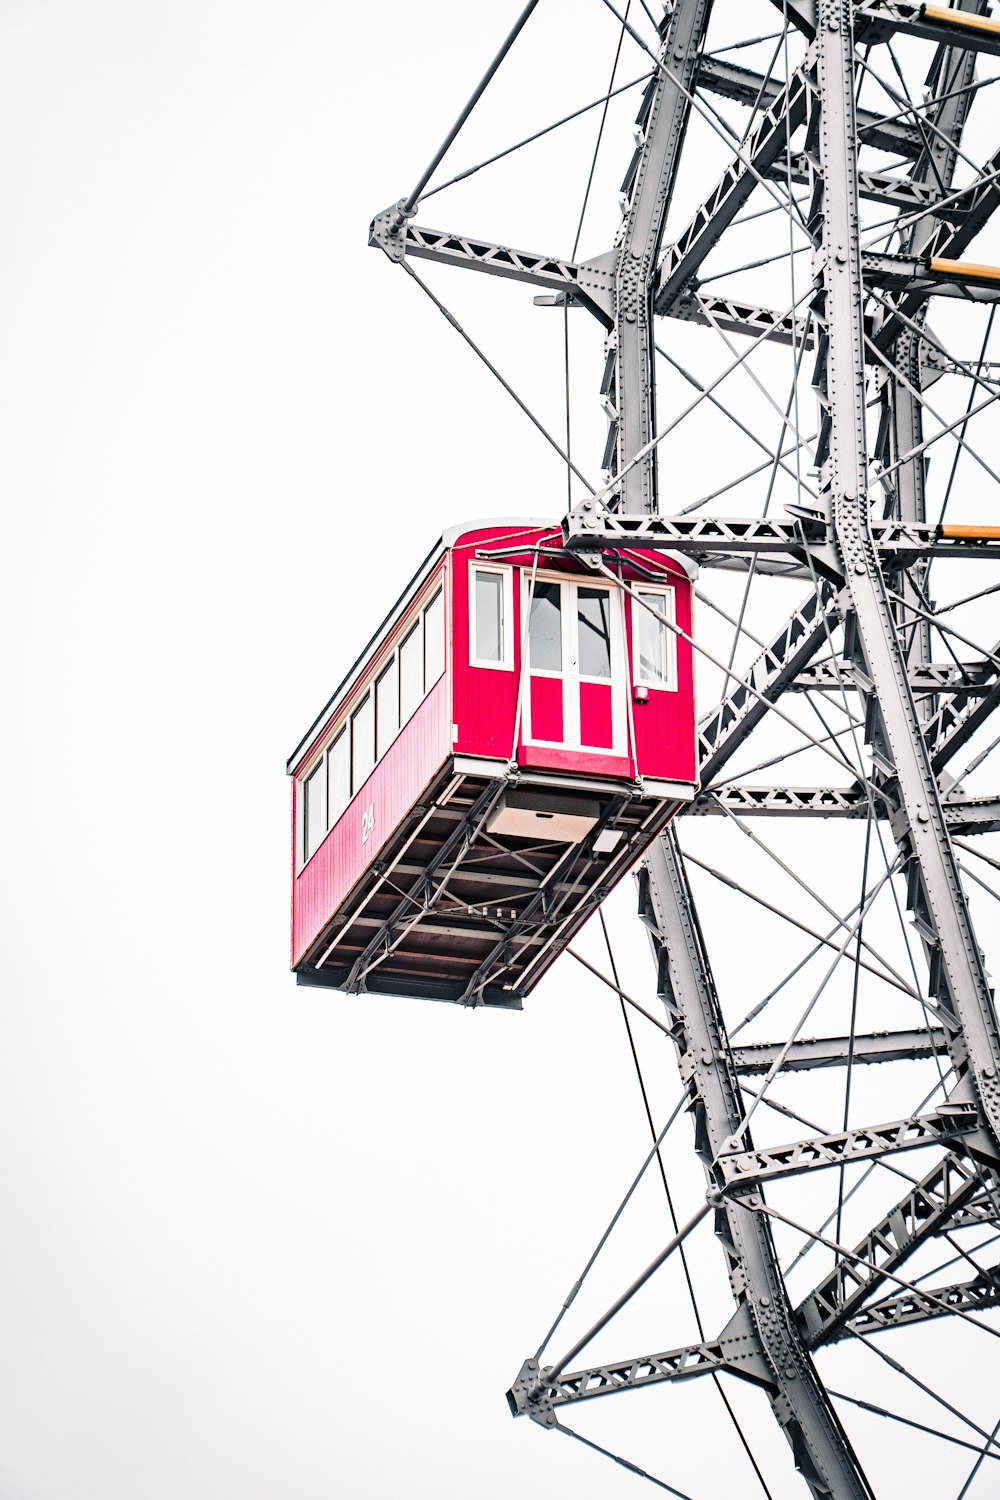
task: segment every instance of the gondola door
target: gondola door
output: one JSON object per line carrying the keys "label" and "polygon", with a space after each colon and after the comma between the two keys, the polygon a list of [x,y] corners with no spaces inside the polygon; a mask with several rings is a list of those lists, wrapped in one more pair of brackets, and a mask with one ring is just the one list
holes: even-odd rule
{"label": "gondola door", "polygon": [[535,578],[529,617],[529,652],[526,699],[523,710],[526,743],[582,753],[626,756],[625,662],[621,598],[611,585],[548,575]]}

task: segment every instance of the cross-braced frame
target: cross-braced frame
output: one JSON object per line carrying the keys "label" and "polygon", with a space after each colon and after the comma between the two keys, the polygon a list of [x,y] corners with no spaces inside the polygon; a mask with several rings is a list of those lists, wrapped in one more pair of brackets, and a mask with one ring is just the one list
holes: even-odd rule
{"label": "cross-braced frame", "polygon": [[[699,560],[700,792],[639,871],[639,914],[651,942],[658,991],[709,1194],[614,1305],[563,1354],[554,1343],[526,1362],[510,1393],[511,1409],[553,1429],[592,1398],[674,1381],[748,1382],[769,1401],[808,1491],[843,1500],[906,1492],[903,1464],[873,1459],[871,1413],[892,1431],[937,1435],[957,1466],[942,1493],[987,1494],[1000,1453],[998,1430],[941,1369],[946,1329],[961,1329],[961,1360],[991,1364],[1000,1327],[1000,1035],[986,953],[1000,895],[1000,786],[994,777],[1000,646],[990,622],[1000,580],[999,365],[989,358],[1000,279],[1000,133],[995,129],[1000,29],[981,0],[934,7],[905,0],[674,0],[655,23],[648,6],[604,3],[647,72],[614,246],[594,259],[531,252],[424,225],[417,206],[430,177],[372,224],[371,240],[428,290],[414,263],[427,260],[527,283],[564,319],[596,317],[606,337],[602,398],[609,418],[602,476],[587,476],[564,436],[529,414],[565,462],[570,490],[563,539],[604,576],[632,546],[671,548]],[[587,1365],[584,1354],[668,1259],[686,1260],[711,1225],[719,1241],[735,1307],[693,1340]],[[831,1374],[844,1347],[889,1380],[884,1403],[836,1390]],[[669,456],[693,445],[704,451],[701,491],[681,494]],[[725,162],[690,209],[694,150]],[[725,1395],[761,1493],[773,1492]],[[501,51],[501,60],[536,7],[529,4]],[[917,1390],[921,1416],[896,1409]]]}

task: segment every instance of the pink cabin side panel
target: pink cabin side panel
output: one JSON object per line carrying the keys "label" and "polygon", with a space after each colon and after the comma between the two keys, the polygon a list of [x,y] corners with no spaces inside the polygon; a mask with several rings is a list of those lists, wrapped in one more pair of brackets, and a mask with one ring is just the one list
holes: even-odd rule
{"label": "pink cabin side panel", "polygon": [[[643,702],[643,690],[632,689],[632,709],[639,774],[645,777],[692,783],[697,781],[696,734],[693,650],[688,641],[676,635],[676,688],[666,689],[649,686]],[[676,625],[692,637],[693,584],[679,564],[654,553],[636,554],[654,572],[662,575],[655,581],[673,587]],[[626,626],[630,683],[635,677],[634,641],[636,617],[643,607],[630,596],[626,604]],[[631,587],[642,586],[637,579]]]}
{"label": "pink cabin side panel", "polygon": [[[295,880],[293,900],[293,965],[297,965],[335,910],[377,856],[389,836],[393,833],[451,753],[451,686],[447,669],[356,793],[319,848]],[[301,793],[296,781],[294,802]],[[293,819],[297,817],[297,807],[293,805]]]}
{"label": "pink cabin side panel", "polygon": [[[514,741],[521,658],[522,601],[520,569],[531,566],[533,548],[541,541],[558,545],[559,529],[542,530],[502,525],[469,532],[459,538],[449,556],[452,580],[452,627],[453,717],[457,732],[454,751],[459,754],[509,761],[516,750]],[[503,581],[505,607],[505,656],[508,666],[475,666],[470,633],[474,620],[469,580],[477,561],[486,568],[495,567]],[[514,556],[476,559],[477,550],[508,549],[523,544],[527,550]]]}

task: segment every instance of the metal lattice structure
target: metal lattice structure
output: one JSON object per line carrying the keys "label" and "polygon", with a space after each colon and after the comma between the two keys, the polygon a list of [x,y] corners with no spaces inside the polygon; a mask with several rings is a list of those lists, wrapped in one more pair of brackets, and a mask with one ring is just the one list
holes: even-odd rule
{"label": "metal lattice structure", "polygon": [[[800,1479],[813,1496],[861,1500],[876,1493],[820,1362],[827,1347],[876,1337],[905,1375],[918,1331],[961,1321],[993,1356],[990,1311],[1000,1303],[1000,1137],[1000,1041],[994,995],[972,909],[998,865],[985,841],[1000,829],[1000,792],[991,786],[991,715],[1000,702],[1000,645],[978,643],[1000,552],[1000,479],[972,438],[993,419],[1000,388],[987,354],[1000,273],[990,262],[991,221],[1000,203],[1000,150],[977,162],[962,149],[975,107],[989,116],[1000,33],[983,0],[958,0],[952,8],[894,0],[771,0],[774,49],[767,72],[745,66],[734,46],[712,49],[715,23],[742,24],[726,0],[672,0],[654,34],[648,15],[614,13],[650,63],[614,248],[585,264],[425,227],[414,216],[421,189],[373,221],[370,240],[408,270],[421,259],[528,283],[547,304],[591,314],[605,330],[606,482],[575,503],[564,521],[564,541],[602,571],[628,546],[672,548],[702,563],[706,605],[734,625],[730,650],[696,639],[717,692],[700,717],[701,793],[641,867],[638,899],[709,1197],[649,1268],[562,1360],[527,1360],[509,1396],[513,1412],[557,1428],[567,1406],[642,1386],[731,1375],[763,1392],[790,1445]],[[756,396],[779,415],[780,438],[749,477],[760,504],[739,516],[709,498],[671,514],[657,460],[690,411],[741,424],[715,393],[761,352],[784,361],[785,389],[759,378]],[[709,1339],[584,1367],[582,1351],[706,1218],[715,1226],[735,1306]],[[744,1017],[723,980],[725,915],[704,898],[712,877],[796,928],[816,972],[804,1008],[785,1020],[786,979]],[[692,839],[723,824],[737,845],[776,861],[812,903],[810,919],[751,890],[738,858],[713,871]],[[670,214],[695,118],[727,143],[733,158],[695,212],[676,224]],[[724,341],[727,365],[684,405],[654,346],[686,323],[686,337]],[[842,1117],[826,1130],[788,1126],[804,1116],[777,1097],[799,1075],[819,1073],[844,1089]],[[791,287],[781,306],[766,305],[740,230],[751,197],[775,229],[770,286]],[[851,836],[861,892],[848,913],[819,890],[826,838]],[[995,1433],[970,1420],[963,1449],[970,1494],[1000,1453]],[[891,1110],[865,1118],[857,1076],[875,1066]],[[786,616],[763,638],[748,625],[758,597]],[[800,839],[786,857],[765,842],[763,818]],[[809,1251],[828,1268],[801,1291],[790,1285]],[[719,603],[721,586],[743,591],[734,619]],[[800,421],[810,385],[819,414],[815,433]],[[806,1188],[826,1168],[832,1200]],[[733,270],[709,277],[705,265],[728,254]],[[939,485],[930,456],[952,448]],[[959,459],[973,478],[952,498]]]}

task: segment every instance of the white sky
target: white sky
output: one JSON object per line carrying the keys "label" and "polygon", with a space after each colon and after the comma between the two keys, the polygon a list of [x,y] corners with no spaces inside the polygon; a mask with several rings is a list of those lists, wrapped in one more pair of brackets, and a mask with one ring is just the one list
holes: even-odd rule
{"label": "white sky", "polygon": [[[410,188],[516,14],[450,0],[347,8],[316,0],[0,0],[0,477],[5,513],[2,571],[4,1045],[0,1070],[0,1500],[250,1500],[570,1494],[588,1500],[642,1492],[635,1477],[508,1414],[503,1393],[549,1324],[646,1148],[645,1124],[614,999],[565,960],[520,1016],[297,989],[287,969],[289,846],[285,757],[444,525],[485,515],[562,513],[563,471],[419,293],[366,242],[369,218]],[[617,29],[599,1],[549,0],[450,159],[457,170],[605,90]],[[505,165],[426,207],[422,221],[568,255],[594,134],[594,116],[533,156],[526,179]],[[555,429],[561,421],[562,316],[532,308],[530,288],[430,278]],[[630,1396],[644,1426],[630,1456],[711,1500],[697,1473],[710,1442],[731,1451],[686,1387],[658,1405]],[[598,405],[601,333],[578,313],[573,330],[579,461],[596,474],[606,429]],[[609,248],[636,101],[630,95],[598,173],[580,256]],[[663,1205],[651,1185],[614,1271],[595,1289],[592,1316],[663,1243]],[[676,1281],[635,1309],[634,1353],[682,1342],[693,1333]],[[649,962],[625,888],[612,901],[627,980],[650,997]],[[737,1393],[783,1483],[798,1494],[783,1441],[751,1393]],[[677,1096],[672,1066],[651,1080],[658,1119]],[[669,471],[670,485],[712,462],[705,454]],[[596,1414],[588,1431],[617,1442],[614,1419]],[[633,47],[621,77],[645,71]]]}

